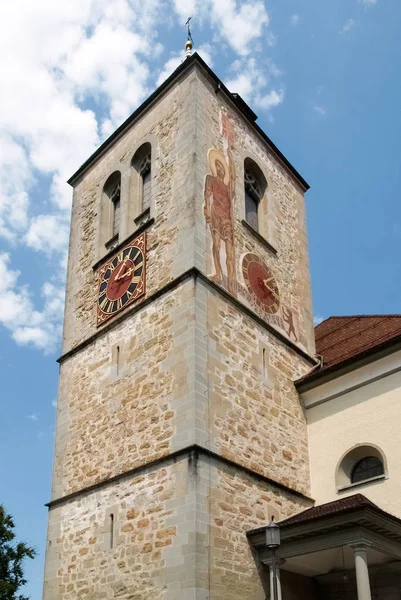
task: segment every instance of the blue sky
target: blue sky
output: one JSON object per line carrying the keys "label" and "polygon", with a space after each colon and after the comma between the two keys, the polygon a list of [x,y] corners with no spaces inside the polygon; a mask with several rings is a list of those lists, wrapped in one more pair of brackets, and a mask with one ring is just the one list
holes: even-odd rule
{"label": "blue sky", "polygon": [[399,50],[401,7],[399,0],[252,0],[181,0],[140,2],[136,0],[73,0],[64,4],[46,0],[19,0],[1,5],[0,70],[2,93],[0,99],[0,308],[0,372],[2,379],[0,434],[0,500],[16,519],[18,535],[38,547],[39,557],[27,566],[28,592],[33,600],[41,598],[47,515],[44,503],[49,501],[58,370],[55,360],[58,356],[71,190],[64,182],[110,132],[180,63],[185,34],[182,26],[189,12],[194,14],[193,34],[198,50],[230,89],[243,95],[260,117],[257,121],[312,186],[306,199],[314,309],[317,319],[336,314],[401,313],[399,244],[401,239],[400,171],[401,141],[401,54]]}

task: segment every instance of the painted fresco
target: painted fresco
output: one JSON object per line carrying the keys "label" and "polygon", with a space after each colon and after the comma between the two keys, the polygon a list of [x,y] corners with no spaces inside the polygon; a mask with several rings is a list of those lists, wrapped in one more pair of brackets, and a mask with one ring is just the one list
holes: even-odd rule
{"label": "painted fresco", "polygon": [[233,127],[227,116],[221,113],[220,118],[220,131],[222,138],[222,149],[210,148],[207,155],[210,173],[206,175],[204,189],[204,215],[210,231],[214,272],[209,276],[212,280],[224,287],[236,297],[236,274],[234,229],[233,208],[235,196],[235,181],[236,175],[234,162],[232,158],[233,137]]}
{"label": "painted fresco", "polygon": [[240,257],[240,265],[242,280],[237,283],[237,294],[240,300],[250,307],[254,312],[283,334],[291,341],[306,351],[306,347],[300,338],[298,318],[295,312],[282,302],[279,289],[279,285],[275,277],[272,269],[259,257],[251,253],[247,253]]}
{"label": "painted fresco", "polygon": [[209,170],[204,183],[204,214],[210,235],[212,268],[209,277],[247,305],[259,316],[300,347],[306,350],[299,331],[298,314],[281,300],[279,281],[275,278],[274,271],[265,263],[261,257],[249,252],[239,257],[239,265],[240,278],[237,280],[234,222],[234,204],[236,196],[236,172],[233,156],[235,142],[233,124],[225,113],[220,112],[220,122],[221,148],[211,147],[207,154]]}

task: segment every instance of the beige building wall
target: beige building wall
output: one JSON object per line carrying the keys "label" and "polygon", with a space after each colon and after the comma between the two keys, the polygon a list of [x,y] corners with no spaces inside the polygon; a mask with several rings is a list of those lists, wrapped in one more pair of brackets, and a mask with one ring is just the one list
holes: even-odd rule
{"label": "beige building wall", "polygon": [[[353,494],[360,492],[383,509],[401,518],[401,449],[400,438],[401,416],[401,352],[396,352],[317,387],[303,394],[307,417],[312,489],[312,495],[318,505]],[[372,446],[380,451],[384,459],[385,471],[385,478],[360,485],[355,485],[339,491],[344,484],[338,471],[344,456],[355,448],[363,445]]]}

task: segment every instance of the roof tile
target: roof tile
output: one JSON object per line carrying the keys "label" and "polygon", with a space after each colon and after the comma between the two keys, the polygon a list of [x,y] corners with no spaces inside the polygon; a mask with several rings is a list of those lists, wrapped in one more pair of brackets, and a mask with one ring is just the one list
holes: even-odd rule
{"label": "roof tile", "polygon": [[332,316],[315,327],[316,353],[321,356],[323,361],[322,366],[300,380],[298,383],[317,378],[321,374],[353,359],[357,359],[361,355],[376,348],[392,340],[401,337],[401,315],[366,315],[344,316]]}
{"label": "roof tile", "polygon": [[313,507],[284,520],[279,523],[280,527],[283,526],[298,524],[329,516],[337,515],[355,509],[365,507],[370,507],[382,511],[378,507],[362,494],[356,494],[351,496],[334,501],[321,505]]}

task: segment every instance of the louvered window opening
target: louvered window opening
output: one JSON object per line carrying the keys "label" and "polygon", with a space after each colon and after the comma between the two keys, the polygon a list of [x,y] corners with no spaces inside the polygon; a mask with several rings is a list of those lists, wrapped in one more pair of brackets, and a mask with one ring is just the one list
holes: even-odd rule
{"label": "louvered window opening", "polygon": [[140,167],[140,173],[142,180],[142,212],[150,208],[151,196],[151,158],[150,153],[143,158]]}
{"label": "louvered window opening", "polygon": [[261,197],[261,193],[260,186],[254,174],[249,171],[245,171],[245,219],[250,226],[257,231],[259,230],[258,217],[258,210]]}
{"label": "louvered window opening", "polygon": [[119,233],[120,221],[120,183],[118,183],[113,190],[111,194],[111,200],[113,204],[113,237]]}

